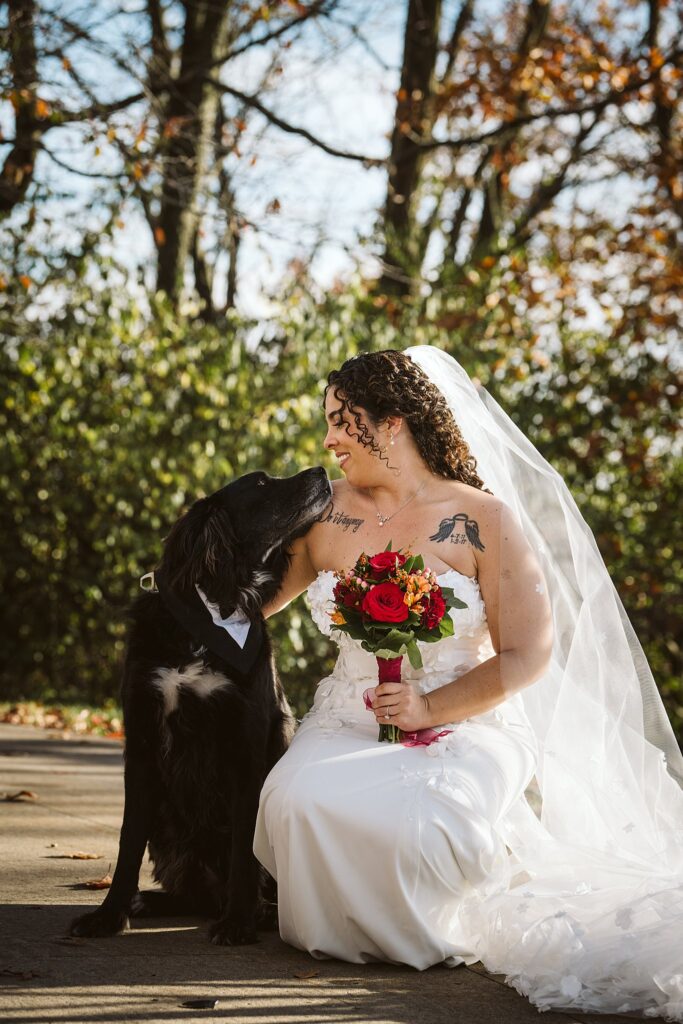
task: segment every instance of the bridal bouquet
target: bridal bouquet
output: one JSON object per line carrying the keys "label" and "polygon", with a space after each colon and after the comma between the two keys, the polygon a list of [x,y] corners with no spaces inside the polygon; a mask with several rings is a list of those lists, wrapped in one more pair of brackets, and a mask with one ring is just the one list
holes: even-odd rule
{"label": "bridal bouquet", "polygon": [[[335,573],[337,580],[333,592],[335,611],[330,613],[333,629],[337,629],[360,641],[363,649],[376,655],[379,682],[400,682],[402,658],[406,653],[413,668],[421,668],[423,664],[417,641],[436,642],[454,633],[453,620],[447,613],[450,608],[466,608],[466,603],[456,597],[452,589],[439,586],[436,574],[425,566],[421,555],[391,550],[391,540],[385,550],[374,555],[361,554],[353,568]],[[428,730],[403,734],[399,728],[391,724],[381,724],[378,739],[415,745],[427,744],[443,734]],[[366,707],[371,707],[370,690],[364,693]]]}

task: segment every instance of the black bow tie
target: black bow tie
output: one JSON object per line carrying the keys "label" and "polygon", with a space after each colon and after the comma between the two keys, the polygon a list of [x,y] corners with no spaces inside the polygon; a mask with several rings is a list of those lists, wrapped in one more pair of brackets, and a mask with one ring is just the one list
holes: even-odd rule
{"label": "black bow tie", "polygon": [[253,666],[263,646],[264,638],[264,623],[262,618],[252,619],[248,635],[244,647],[240,646],[227,630],[215,624],[210,612],[194,588],[181,594],[170,587],[162,570],[158,569],[155,573],[155,581],[160,595],[167,608],[176,620],[199,644],[203,644],[213,652],[242,674],[246,674]]}

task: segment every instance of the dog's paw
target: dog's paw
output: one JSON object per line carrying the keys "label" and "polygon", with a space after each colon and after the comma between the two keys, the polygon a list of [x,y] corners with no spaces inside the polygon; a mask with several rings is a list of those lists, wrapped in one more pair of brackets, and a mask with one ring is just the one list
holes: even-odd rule
{"label": "dog's paw", "polygon": [[257,919],[258,928],[262,930],[275,930],[279,927],[278,907],[276,902],[263,901],[259,907]]}
{"label": "dog's paw", "polygon": [[212,943],[218,945],[243,945],[257,943],[258,938],[256,929],[252,920],[226,917],[219,920],[209,927],[209,936]]}
{"label": "dog's paw", "polygon": [[100,909],[80,916],[73,920],[69,927],[69,934],[73,936],[86,937],[105,937],[120,934],[129,928],[128,914],[124,911],[105,911]]}
{"label": "dog's paw", "polygon": [[148,902],[145,894],[138,892],[133,897],[129,906],[129,913],[131,917],[138,917],[151,916],[149,910]]}

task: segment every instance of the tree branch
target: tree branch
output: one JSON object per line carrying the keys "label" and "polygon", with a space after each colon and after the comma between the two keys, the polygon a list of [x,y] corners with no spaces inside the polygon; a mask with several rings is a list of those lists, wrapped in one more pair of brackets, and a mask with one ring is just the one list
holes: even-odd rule
{"label": "tree branch", "polygon": [[218,90],[233,96],[260,113],[271,123],[284,132],[300,136],[329,155],[361,163],[368,167],[382,167],[387,161],[383,158],[370,157],[364,154],[350,152],[338,149],[317,138],[305,128],[293,125],[285,121],[268,108],[254,95],[247,94],[229,85],[209,76],[204,80]]}
{"label": "tree branch", "polygon": [[566,178],[569,171],[583,155],[582,146],[599,120],[597,115],[590,124],[581,128],[574,138],[568,157],[557,172],[551,179],[541,182],[534,191],[528,203],[526,208],[516,221],[511,236],[513,240],[513,245],[520,245],[528,236],[528,229],[531,222],[544,210],[548,207],[553,200],[565,186]]}
{"label": "tree branch", "polygon": [[[611,105],[621,103],[626,95],[638,90],[644,85],[659,78],[661,68],[634,80],[620,90],[612,90],[600,99],[583,105],[565,106],[520,115],[487,132],[476,133],[453,139],[427,139],[417,140],[416,144],[427,151],[443,148],[458,150],[477,145],[490,143],[503,138],[509,133],[515,133],[519,128],[546,118],[555,119],[566,116],[576,116],[587,113],[601,113]],[[683,55],[683,49],[671,51],[664,63],[676,63]]]}
{"label": "tree branch", "polygon": [[447,82],[452,72],[463,35],[466,28],[473,16],[474,0],[464,0],[455,23],[448,46],[448,58],[446,66],[440,80],[443,85]]}

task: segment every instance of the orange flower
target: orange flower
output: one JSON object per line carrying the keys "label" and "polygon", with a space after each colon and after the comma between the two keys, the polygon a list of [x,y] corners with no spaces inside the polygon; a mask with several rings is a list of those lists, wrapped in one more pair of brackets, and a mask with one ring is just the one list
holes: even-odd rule
{"label": "orange flower", "polygon": [[345,618],[341,612],[337,610],[334,613],[330,613],[331,620],[334,624],[339,625],[345,624],[347,620]]}

